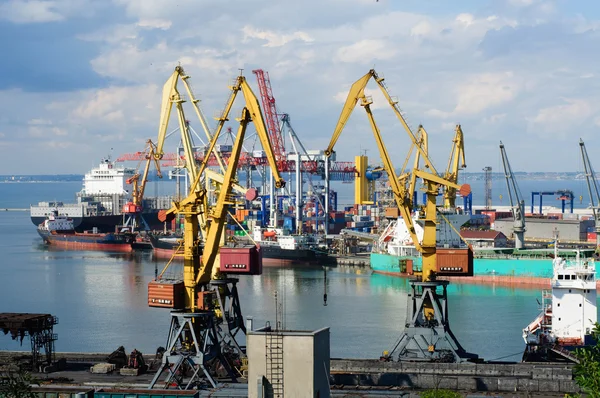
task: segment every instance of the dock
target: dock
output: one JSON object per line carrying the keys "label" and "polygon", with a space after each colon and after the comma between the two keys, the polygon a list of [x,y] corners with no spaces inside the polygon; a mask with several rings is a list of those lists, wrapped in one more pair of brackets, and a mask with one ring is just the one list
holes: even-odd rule
{"label": "dock", "polygon": [[[417,397],[419,392],[429,389],[441,388],[464,392],[466,396],[475,397],[474,393],[497,394],[509,394],[514,397],[562,397],[567,393],[572,394],[580,391],[573,377],[574,364],[560,363],[464,363],[395,362],[383,362],[377,359],[352,359],[330,358],[330,385],[332,397],[379,397],[383,396],[406,397]],[[115,371],[104,374],[94,374],[89,371],[91,366],[107,361],[108,353],[81,353],[63,352],[55,354],[57,359],[64,358],[64,368],[53,373],[32,373],[33,378],[39,383],[39,388],[58,390],[62,387],[66,391],[78,386],[96,390],[115,388],[137,390],[147,389],[158,365],[155,355],[144,355],[147,364],[151,366],[149,371],[138,376],[125,376]],[[206,389],[199,396],[213,396],[248,397],[247,380],[241,378],[237,384],[223,380],[218,389]],[[0,351],[0,368],[29,354],[25,352]]]}

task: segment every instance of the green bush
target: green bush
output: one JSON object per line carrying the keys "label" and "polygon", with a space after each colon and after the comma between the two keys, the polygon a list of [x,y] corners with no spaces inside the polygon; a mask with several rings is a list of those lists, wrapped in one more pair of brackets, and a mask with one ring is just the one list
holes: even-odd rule
{"label": "green bush", "polygon": [[462,398],[462,394],[459,393],[454,391],[442,389],[436,389],[434,390],[428,390],[420,394],[420,398]]}

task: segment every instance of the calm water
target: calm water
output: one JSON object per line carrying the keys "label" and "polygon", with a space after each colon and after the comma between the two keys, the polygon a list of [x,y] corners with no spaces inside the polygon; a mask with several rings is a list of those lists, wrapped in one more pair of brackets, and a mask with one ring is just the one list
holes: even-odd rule
{"label": "calm water", "polygon": [[[154,275],[155,267],[163,268],[164,262],[155,262],[150,255],[127,255],[87,251],[53,251],[42,245],[27,212],[0,212],[0,312],[23,312],[50,313],[59,317],[57,349],[61,351],[87,351],[108,352],[123,344],[128,351],[134,348],[150,354],[160,345],[164,345],[170,319],[168,310],[147,307],[147,284]],[[391,348],[404,324],[407,299],[407,280],[372,274],[367,270],[340,267],[327,272],[328,305],[323,307],[324,271],[320,269],[265,268],[263,276],[244,276],[240,278],[239,287],[244,315],[254,317],[256,326],[275,321],[275,290],[285,301],[285,327],[292,329],[313,329],[329,326],[331,330],[331,354],[335,357],[378,357],[383,350]],[[450,317],[453,331],[466,349],[490,360],[515,354],[508,359],[519,360],[524,346],[520,332],[537,314],[539,291],[487,286],[451,285]],[[25,207],[40,200],[72,200],[74,192],[80,189],[80,183],[55,183],[51,184],[0,184],[0,208]],[[7,336],[0,335],[0,350],[28,349],[28,341],[22,347]]]}

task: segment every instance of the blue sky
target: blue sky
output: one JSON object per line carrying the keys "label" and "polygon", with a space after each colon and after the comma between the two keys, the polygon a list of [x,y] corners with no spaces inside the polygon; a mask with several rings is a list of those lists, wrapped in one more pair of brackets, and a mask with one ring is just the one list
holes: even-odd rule
{"label": "blue sky", "polygon": [[[227,1],[223,0],[1,0],[0,5],[0,43],[3,53],[0,63],[0,174],[83,173],[114,147],[114,155],[143,150],[146,139],[157,139],[161,88],[178,62],[186,69],[206,116],[218,113],[228,95],[228,85],[241,68],[258,93],[251,69],[261,68],[269,72],[279,110],[290,114],[294,128],[308,148],[325,150],[350,85],[373,67],[385,77],[391,94],[396,96],[413,129],[422,123],[430,134],[430,151],[438,169],[444,169],[456,123],[461,123],[465,136],[468,171],[480,171],[484,166],[501,167],[498,143],[503,140],[514,170],[580,171],[578,138],[584,138],[592,158],[600,143],[597,132],[600,127],[600,65],[597,53],[600,43],[600,3],[595,1],[489,0],[450,1],[384,0]],[[336,147],[338,160],[350,160],[363,150],[377,163],[377,150],[363,110],[357,108]],[[410,146],[407,136],[371,82],[368,92],[374,96],[374,113],[396,167],[402,164]],[[173,152],[178,140],[171,138],[166,147]],[[197,131],[201,131],[190,110],[188,116]]]}

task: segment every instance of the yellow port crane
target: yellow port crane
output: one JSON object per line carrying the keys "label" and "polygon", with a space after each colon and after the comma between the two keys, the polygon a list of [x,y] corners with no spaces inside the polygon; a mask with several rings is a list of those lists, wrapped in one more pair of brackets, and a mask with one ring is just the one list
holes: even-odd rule
{"label": "yellow port crane", "polygon": [[125,182],[128,184],[132,184],[132,201],[125,204],[123,207],[122,211],[126,220],[123,226],[125,228],[131,228],[131,232],[134,232],[142,223],[146,232],[150,229],[143,216],[143,201],[145,189],[148,179],[148,175],[151,163],[154,162],[158,178],[162,178],[162,175],[159,163],[155,156],[156,148],[155,144],[149,139],[146,143],[145,156],[146,162],[142,176],[137,169],[136,173]]}
{"label": "yellow port crane", "polygon": [[[332,138],[325,152],[326,156],[331,156],[335,145],[358,101],[366,111],[379,151],[383,166],[388,175],[394,198],[413,241],[414,246],[422,254],[422,268],[418,274],[420,281],[411,281],[412,293],[412,302],[409,306],[406,323],[406,328],[390,353],[384,355],[384,359],[391,360],[395,351],[399,352],[398,358],[402,360],[407,359],[442,361],[461,361],[477,357],[468,353],[462,348],[450,330],[447,315],[447,281],[440,281],[435,278],[442,275],[463,276],[472,276],[472,251],[468,248],[457,253],[462,261],[454,261],[458,258],[449,258],[446,252],[444,258],[436,256],[436,237],[437,209],[436,198],[441,186],[462,189],[459,185],[438,176],[437,172],[420,140],[412,132],[401,112],[396,101],[389,94],[383,79],[373,70],[371,70],[352,85],[335,128]],[[411,215],[412,205],[412,192],[406,188],[407,175],[397,176],[386,147],[372,113],[370,106],[373,102],[372,98],[365,95],[365,88],[371,78],[373,78],[404,128],[429,172],[414,168],[411,172],[413,178],[420,178],[425,182],[426,202],[424,208],[423,228],[424,232],[422,240],[418,238]],[[414,187],[413,179],[410,186]],[[438,292],[440,286],[442,291]]]}
{"label": "yellow port crane", "polygon": [[[458,176],[459,170],[466,167],[464,148],[464,141],[462,129],[459,123],[455,128],[455,133],[446,171],[444,175],[445,179],[456,184],[458,181]],[[449,209],[456,209],[456,188],[450,187],[445,187],[444,192],[444,208]]]}
{"label": "yellow port crane", "polygon": [[[155,386],[163,374],[168,373],[162,383],[165,388],[174,383],[180,388],[188,388],[203,382],[202,377],[216,388],[215,376],[226,376],[234,381],[245,354],[245,347],[238,342],[239,335],[246,332],[236,287],[237,279],[229,277],[229,273],[260,275],[262,271],[262,260],[259,247],[221,247],[228,214],[228,208],[233,203],[231,194],[234,184],[243,141],[248,124],[253,122],[274,175],[276,187],[285,187],[285,182],[279,173],[258,100],[252,91],[244,76],[238,76],[224,111],[218,119],[219,127],[211,138],[208,153],[214,150],[222,125],[227,120],[238,92],[242,92],[245,102],[239,121],[239,128],[221,185],[216,204],[207,207],[206,190],[199,184],[208,164],[208,155],[201,163],[191,187],[189,196],[180,202],[175,202],[171,208],[161,215],[163,219],[179,214],[185,216],[183,282],[162,280],[163,271],[157,279],[149,284],[149,306],[172,308],[172,322],[162,364],[151,383],[151,388]],[[204,213],[207,225],[203,249],[198,238],[199,223],[197,217]]]}
{"label": "yellow port crane", "polygon": [[[184,155],[185,166],[191,183],[197,179],[198,169],[194,147],[183,105],[186,101],[179,91],[177,85],[180,80],[183,84],[189,100],[209,142],[216,136],[219,137],[224,124],[227,119],[220,120],[214,135],[210,130],[209,126],[199,105],[200,100],[195,97],[190,82],[191,76],[186,73],[182,66],[178,65],[163,86],[158,136],[157,142],[153,155],[157,161],[163,158],[164,152],[164,147],[173,106],[175,107]],[[205,159],[207,163],[212,154],[215,158],[222,174],[217,173],[205,167],[204,175],[207,188],[211,181],[215,184],[221,184],[226,165],[221,153],[214,146],[205,152]],[[199,222],[202,237],[206,233],[205,229],[207,225],[202,211]],[[234,183],[232,189],[242,194],[246,194],[248,190]],[[193,189],[199,190],[202,184],[198,183]]]}

